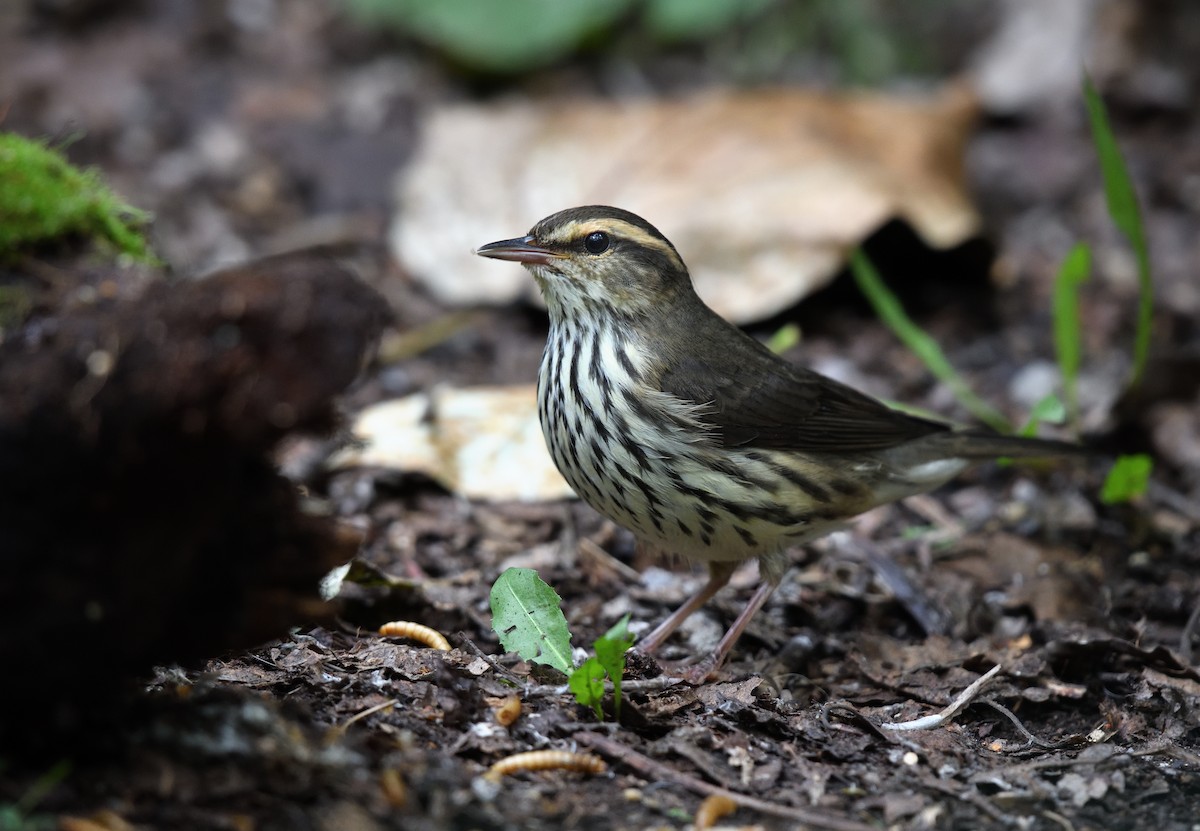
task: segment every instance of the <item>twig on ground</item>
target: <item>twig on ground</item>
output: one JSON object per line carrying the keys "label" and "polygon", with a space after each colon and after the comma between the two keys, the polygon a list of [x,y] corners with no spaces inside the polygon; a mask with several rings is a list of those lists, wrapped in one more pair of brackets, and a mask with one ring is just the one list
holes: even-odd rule
{"label": "twig on ground", "polygon": [[896,600],[905,609],[926,635],[935,634],[947,634],[947,616],[931,605],[923,592],[916,588],[896,562],[876,544],[864,538],[854,538],[854,544],[860,546],[865,553],[868,562],[878,578],[885,584]]}
{"label": "twig on ground", "polygon": [[995,677],[1001,670],[999,663],[966,688],[952,703],[937,714],[920,718],[906,722],[884,723],[879,726],[885,730],[918,730],[929,729],[945,725],[972,700],[991,679]]}
{"label": "twig on ground", "polygon": [[1076,743],[1074,739],[1057,742],[1049,742],[1041,739],[1032,734],[1012,711],[992,699],[983,698],[974,703],[986,705],[991,707],[1003,715],[1010,721],[1017,731],[1026,738],[1027,744],[1019,748],[1013,748],[1007,752],[1018,752],[1031,746],[1035,746],[1042,749],[1053,750]]}
{"label": "twig on ground", "polygon": [[1170,739],[1164,738],[1138,749],[1129,751],[1130,756],[1137,757],[1155,755],[1166,755],[1191,765],[1200,765],[1200,754],[1179,746],[1177,742]]}
{"label": "twig on ground", "polygon": [[1047,809],[1042,811],[1042,815],[1048,819],[1054,822],[1067,831],[1074,831],[1074,826],[1067,818],[1056,812]]}
{"label": "twig on ground", "polygon": [[[683,682],[679,677],[663,675],[655,678],[623,681],[621,687],[623,695],[636,692],[652,692],[670,688]],[[522,691],[526,697],[535,697],[567,695],[570,691],[567,685],[540,685],[527,687]],[[611,681],[605,681],[605,691],[610,693],[614,692],[614,687]]]}
{"label": "twig on ground", "polygon": [[333,734],[339,736],[344,735],[352,725],[365,718],[376,713],[395,707],[400,701],[391,699],[366,709],[350,717],[340,725],[336,725],[329,731]]}
{"label": "twig on ground", "polygon": [[1011,826],[1016,824],[1015,818],[1005,813],[990,802],[972,787],[955,788],[952,784],[937,779],[930,774],[922,778],[922,782],[926,787],[972,805],[998,825]]}
{"label": "twig on ground", "polygon": [[590,538],[586,537],[581,537],[578,542],[578,550],[581,557],[586,556],[601,567],[633,583],[641,581],[641,574],[637,571],[613,556],[601,546]]}
{"label": "twig on ground", "polygon": [[947,510],[942,503],[927,494],[918,494],[905,498],[904,505],[932,524],[938,530],[933,534],[939,539],[951,539],[962,537],[965,532],[963,522]]}
{"label": "twig on ground", "polygon": [[468,637],[462,631],[458,635],[464,648],[470,653],[483,660],[499,675],[515,683],[523,688],[528,684],[528,679],[518,675],[500,665],[490,656],[486,654]]}
{"label": "twig on ground", "polygon": [[769,815],[804,824],[812,828],[830,831],[873,831],[873,826],[847,819],[796,807],[767,802],[718,787],[693,776],[658,762],[618,742],[593,732],[582,732],[575,735],[576,740],[591,747],[615,760],[627,765],[651,781],[669,781],[697,794],[727,796],[739,805]]}

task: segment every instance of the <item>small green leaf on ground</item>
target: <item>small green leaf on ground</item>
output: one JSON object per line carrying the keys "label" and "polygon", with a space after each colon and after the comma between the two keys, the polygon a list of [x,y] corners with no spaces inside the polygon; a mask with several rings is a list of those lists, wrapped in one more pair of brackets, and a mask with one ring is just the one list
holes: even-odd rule
{"label": "small green leaf on ground", "polygon": [[1134,251],[1138,270],[1139,298],[1134,350],[1134,362],[1130,384],[1135,385],[1141,380],[1148,358],[1151,335],[1153,307],[1153,289],[1147,240],[1136,193],[1109,121],[1106,108],[1089,77],[1084,75],[1083,91],[1092,134],[1093,143],[1097,151],[1104,183],[1108,211],[1114,223],[1127,239]]}
{"label": "small green leaf on ground", "polygon": [[874,266],[862,251],[857,249],[851,254],[850,263],[855,280],[879,317],[905,345],[921,359],[931,373],[950,388],[960,403],[977,418],[999,432],[1010,433],[1013,429],[1004,415],[977,396],[949,362],[937,342],[908,317],[897,297],[887,288]]}
{"label": "small green leaf on ground", "polygon": [[1082,342],[1079,308],[1079,287],[1089,278],[1091,257],[1089,247],[1083,243],[1077,243],[1068,254],[1061,265],[1055,281],[1053,306],[1054,314],[1054,333],[1058,363],[1062,374],[1067,410],[1073,422],[1078,419],[1078,396],[1077,392],[1078,374],[1081,362]]}
{"label": "small green leaf on ground", "polygon": [[495,582],[490,593],[490,604],[493,617],[493,628],[505,650],[517,653],[523,659],[551,666],[566,674],[571,672],[571,638],[565,617],[560,609],[560,596],[531,569],[513,568],[505,571]]}
{"label": "small green leaf on ground", "polygon": [[598,660],[613,683],[614,691],[614,713],[619,721],[621,702],[621,686],[625,665],[625,655],[633,643],[633,636],[627,631],[631,615],[627,614],[594,643],[594,649]]}
{"label": "small green leaf on ground", "polygon": [[1107,476],[1100,495],[1101,501],[1106,504],[1126,502],[1143,495],[1147,489],[1153,466],[1151,457],[1144,454],[1119,456]]}
{"label": "small green leaf on ground", "polygon": [[590,657],[570,674],[567,685],[580,704],[591,707],[599,720],[603,719],[602,703],[604,691],[605,668],[596,657]]}

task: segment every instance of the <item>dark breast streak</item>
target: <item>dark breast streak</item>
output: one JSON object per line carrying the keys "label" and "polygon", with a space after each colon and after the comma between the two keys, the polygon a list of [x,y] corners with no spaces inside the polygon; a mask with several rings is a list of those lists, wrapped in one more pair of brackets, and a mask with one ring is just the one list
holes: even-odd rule
{"label": "dark breast streak", "polygon": [[765,451],[733,451],[718,447],[692,414],[702,411],[647,388],[639,352],[619,336],[617,325],[607,321],[595,327],[569,322],[553,324],[539,374],[539,415],[549,451],[560,472],[585,502],[640,538],[668,551],[701,560],[738,560],[770,553],[829,529],[828,515],[833,513],[829,492],[781,454]]}

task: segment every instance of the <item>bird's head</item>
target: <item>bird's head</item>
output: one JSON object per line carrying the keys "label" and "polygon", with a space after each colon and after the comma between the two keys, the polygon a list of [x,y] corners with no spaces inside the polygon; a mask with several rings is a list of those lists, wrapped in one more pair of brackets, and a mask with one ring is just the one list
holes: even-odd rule
{"label": "bird's head", "polygon": [[649,315],[677,297],[681,291],[692,292],[689,274],[673,245],[652,225],[630,212],[606,206],[586,206],[561,211],[539,221],[526,236],[487,244],[475,251],[481,256],[517,262],[527,267],[537,280],[552,316],[568,317],[615,312],[634,317]]}

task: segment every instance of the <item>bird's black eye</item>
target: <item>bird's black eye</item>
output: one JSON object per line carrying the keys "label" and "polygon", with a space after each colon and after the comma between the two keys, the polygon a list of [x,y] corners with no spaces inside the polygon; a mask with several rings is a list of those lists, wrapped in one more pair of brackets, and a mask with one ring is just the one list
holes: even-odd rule
{"label": "bird's black eye", "polygon": [[587,235],[584,240],[584,246],[587,251],[594,255],[599,255],[608,249],[610,245],[610,238],[608,234],[599,231],[595,231]]}

